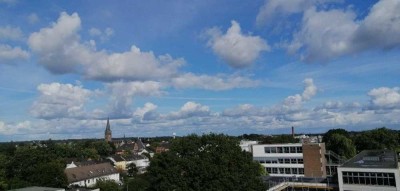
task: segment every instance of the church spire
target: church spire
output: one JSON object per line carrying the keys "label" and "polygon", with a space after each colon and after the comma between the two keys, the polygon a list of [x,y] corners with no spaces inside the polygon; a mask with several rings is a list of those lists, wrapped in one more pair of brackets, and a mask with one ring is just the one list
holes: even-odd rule
{"label": "church spire", "polygon": [[110,127],[109,118],[108,116],[107,120],[106,131],[111,131]]}
{"label": "church spire", "polygon": [[107,118],[107,121],[105,133],[105,139],[107,142],[111,142],[112,138],[112,132],[110,126],[109,118]]}

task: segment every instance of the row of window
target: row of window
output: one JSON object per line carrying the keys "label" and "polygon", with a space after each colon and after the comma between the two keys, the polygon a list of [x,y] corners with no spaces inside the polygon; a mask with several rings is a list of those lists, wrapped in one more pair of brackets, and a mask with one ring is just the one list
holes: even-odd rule
{"label": "row of window", "polygon": [[301,158],[288,158],[282,159],[284,158],[274,159],[267,159],[263,158],[259,157],[261,158],[255,158],[254,160],[258,161],[259,163],[266,164],[303,164],[303,159]]}
{"label": "row of window", "polygon": [[270,174],[296,174],[303,175],[304,173],[304,168],[275,168],[265,167],[266,171]]}
{"label": "row of window", "polygon": [[396,187],[396,183],[394,173],[387,173],[367,172],[343,172],[343,183],[346,184],[353,184],[370,185],[374,185],[389,186]]}
{"label": "row of window", "polygon": [[301,146],[297,146],[297,147],[292,146],[290,147],[264,147],[265,153],[302,153],[302,148]]}

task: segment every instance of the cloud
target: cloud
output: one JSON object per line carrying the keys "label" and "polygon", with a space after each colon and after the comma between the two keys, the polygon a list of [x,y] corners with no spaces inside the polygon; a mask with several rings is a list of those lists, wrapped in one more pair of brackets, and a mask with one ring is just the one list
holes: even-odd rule
{"label": "cloud", "polygon": [[23,38],[23,34],[20,28],[17,27],[17,28],[9,26],[4,26],[6,27],[0,27],[0,40],[12,40],[16,41],[17,40],[22,40]]}
{"label": "cloud", "polygon": [[294,39],[288,47],[289,54],[290,53],[300,52],[301,59],[302,59],[308,62],[320,62],[332,59],[349,53],[353,51],[351,42],[354,34],[358,27],[354,20],[357,16],[351,11],[334,10],[324,11],[318,11],[314,8],[311,8],[304,13],[301,30],[294,35]]}
{"label": "cloud", "polygon": [[31,13],[27,18],[27,19],[30,24],[37,24],[35,23],[39,22],[40,19],[36,13]]}
{"label": "cloud", "polygon": [[77,13],[73,13],[72,15],[68,15],[67,13],[63,12],[56,23],[52,23],[49,28],[42,28],[39,32],[35,32],[31,34],[28,40],[28,43],[33,52],[38,55],[39,63],[52,72],[58,74],[77,72],[77,68],[83,59],[82,56],[90,57],[90,51],[88,51],[86,47],[79,44],[79,37],[76,33],[80,28],[81,22]]}
{"label": "cloud", "polygon": [[260,85],[259,81],[252,80],[246,77],[239,76],[235,75],[230,75],[220,74],[216,76],[202,75],[196,75],[192,73],[185,73],[185,74],[172,78],[172,85],[176,88],[199,88],[209,90],[213,90],[215,91],[232,89],[239,88],[248,88],[255,87]]}
{"label": "cloud", "polygon": [[314,96],[316,95],[318,89],[317,88],[314,84],[313,79],[309,78],[306,78],[303,82],[305,87],[304,88],[302,95],[298,94],[290,96],[289,96],[284,100],[283,105],[286,108],[299,108],[304,101],[308,101],[309,100]]}
{"label": "cloud", "polygon": [[132,108],[133,98],[136,96],[159,96],[163,94],[162,89],[161,83],[152,81],[140,82],[123,82],[119,81],[121,82],[116,82],[110,83],[105,86],[110,93],[111,101],[111,107],[110,109],[112,114],[119,117],[123,117],[132,116]]}
{"label": "cloud", "polygon": [[400,9],[400,1],[394,0],[381,0],[375,4],[365,18],[359,19],[355,12],[351,9],[344,10],[338,9],[320,10],[313,6],[308,9],[304,12],[300,30],[294,33],[292,41],[285,46],[290,54],[296,53],[299,54],[301,59],[307,62],[327,62],[336,58],[369,50],[389,50],[400,46],[400,38],[398,34],[400,33],[400,14],[398,10]]}
{"label": "cloud", "polygon": [[[97,51],[94,40],[85,43],[81,43],[78,33],[81,27],[81,21],[79,15],[76,13],[69,15],[63,11],[56,23],[52,23],[48,28],[43,28],[38,32],[31,34],[29,38],[28,43],[33,52],[39,56],[39,63],[53,73],[58,74],[73,73],[82,74],[85,78],[103,81],[136,80],[147,81],[145,80],[164,79],[176,74],[179,67],[183,65],[185,61],[182,59],[175,59],[168,55],[155,56],[152,52],[143,52],[137,47],[133,45],[129,51],[118,53],[108,53],[105,51]],[[105,34],[111,35],[112,31],[106,29]]]}
{"label": "cloud", "polygon": [[206,33],[209,37],[208,46],[211,47],[215,54],[219,56],[223,60],[232,67],[236,68],[240,68],[249,67],[259,56],[262,51],[269,51],[270,48],[266,41],[261,38],[262,37],[242,34],[241,29],[239,23],[235,21],[231,21],[231,27],[227,30],[226,34],[222,34],[219,28],[212,28],[207,30]]}
{"label": "cloud", "polygon": [[114,31],[112,28],[107,27],[104,31],[99,30],[101,29],[96,28],[92,28],[89,30],[89,34],[93,37],[97,37],[103,42],[107,41],[112,35],[113,37]]}
{"label": "cloud", "polygon": [[274,22],[275,19],[279,17],[285,16],[296,13],[300,13],[307,9],[313,5],[314,5],[316,1],[314,0],[265,0],[264,4],[260,9],[257,15],[256,20],[257,25],[262,25]]}
{"label": "cloud", "polygon": [[38,99],[34,102],[30,110],[30,112],[33,116],[44,119],[66,118],[80,118],[84,117],[84,105],[90,98],[94,93],[87,89],[85,89],[81,86],[76,86],[69,84],[52,83],[50,84],[40,84],[37,88],[40,94]]}
{"label": "cloud", "polygon": [[371,101],[371,106],[374,108],[383,109],[387,109],[400,108],[400,88],[396,87],[392,88],[385,87],[381,87],[379,88],[375,88],[368,92],[369,97],[370,95]]}
{"label": "cloud", "polygon": [[198,103],[192,102],[187,102],[181,107],[179,111],[175,112],[171,112],[167,117],[169,119],[182,119],[194,117],[200,117],[209,116],[210,114],[210,110],[208,106],[204,106]]}
{"label": "cloud", "polygon": [[141,108],[137,108],[133,115],[139,119],[139,121],[145,121],[154,120],[158,119],[159,115],[156,111],[156,110],[158,106],[153,104],[154,103],[145,103],[145,105]]}
{"label": "cloud", "polygon": [[0,63],[6,63],[11,62],[17,60],[25,60],[29,58],[30,56],[29,52],[26,51],[21,49],[20,47],[12,47],[8,45],[2,44],[0,44]]}
{"label": "cloud", "polygon": [[353,42],[356,43],[355,49],[360,50],[365,50],[373,48],[378,49],[391,49],[400,46],[400,36],[398,35],[400,32],[400,1],[396,0],[381,0],[374,5],[369,13],[361,23],[359,27],[355,34]]}
{"label": "cloud", "polygon": [[307,78],[302,82],[305,84],[305,88],[302,94],[302,99],[304,100],[308,100],[312,98],[312,97],[316,95],[318,89],[317,88],[314,84],[313,79],[309,78]]}

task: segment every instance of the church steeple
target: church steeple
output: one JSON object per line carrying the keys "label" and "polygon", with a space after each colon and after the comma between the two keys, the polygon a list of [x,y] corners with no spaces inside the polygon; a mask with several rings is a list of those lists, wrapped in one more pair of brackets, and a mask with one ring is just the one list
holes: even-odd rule
{"label": "church steeple", "polygon": [[105,133],[105,139],[107,142],[111,142],[112,138],[112,132],[110,128],[109,118],[107,118],[107,123]]}

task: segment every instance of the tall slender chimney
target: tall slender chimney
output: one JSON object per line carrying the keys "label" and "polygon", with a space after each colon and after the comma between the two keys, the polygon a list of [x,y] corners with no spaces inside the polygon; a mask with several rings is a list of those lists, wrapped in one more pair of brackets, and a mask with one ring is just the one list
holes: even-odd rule
{"label": "tall slender chimney", "polygon": [[291,128],[292,132],[292,136],[294,139],[295,136],[294,127],[292,126]]}

